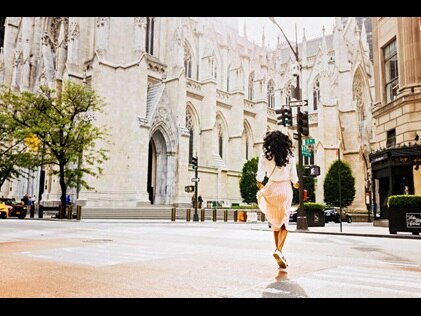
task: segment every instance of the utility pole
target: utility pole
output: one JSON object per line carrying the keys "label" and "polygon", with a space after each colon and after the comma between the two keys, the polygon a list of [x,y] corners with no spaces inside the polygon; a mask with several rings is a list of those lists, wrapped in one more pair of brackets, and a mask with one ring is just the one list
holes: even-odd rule
{"label": "utility pole", "polygon": [[196,157],[192,157],[192,166],[195,171],[195,181],[194,200],[194,207],[195,211],[193,217],[193,221],[199,222],[198,209],[198,180],[199,182],[198,173],[198,157],[196,152]]}
{"label": "utility pole", "polygon": [[[299,168],[298,166],[299,188],[299,207],[297,215],[297,230],[308,230],[308,225],[307,218],[304,211],[304,198],[303,177],[303,173],[302,171],[303,167],[302,144],[302,134],[298,129],[298,160]],[[269,17],[270,21],[276,25],[280,30],[287,42],[295,57],[298,68],[299,67],[298,71],[296,75],[296,89],[295,96],[297,101],[301,101],[300,77],[301,71],[301,66],[299,62],[298,44],[297,35],[297,28],[296,31],[296,45],[295,50],[282,29],[274,17]],[[297,117],[301,113],[300,108],[300,103],[298,103],[297,112]],[[298,119],[297,122],[297,130],[298,128]]]}

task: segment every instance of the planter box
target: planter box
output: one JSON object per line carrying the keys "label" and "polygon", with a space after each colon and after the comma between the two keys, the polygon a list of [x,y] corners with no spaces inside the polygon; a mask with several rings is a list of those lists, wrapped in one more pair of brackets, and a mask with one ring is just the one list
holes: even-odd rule
{"label": "planter box", "polygon": [[324,227],[325,225],[325,219],[324,210],[320,210],[322,211],[305,211],[305,212],[307,219],[308,227],[317,227],[321,226]]}
{"label": "planter box", "polygon": [[390,234],[395,234],[399,231],[400,232],[412,232],[413,235],[418,235],[421,231],[421,208],[389,208],[389,230]]}

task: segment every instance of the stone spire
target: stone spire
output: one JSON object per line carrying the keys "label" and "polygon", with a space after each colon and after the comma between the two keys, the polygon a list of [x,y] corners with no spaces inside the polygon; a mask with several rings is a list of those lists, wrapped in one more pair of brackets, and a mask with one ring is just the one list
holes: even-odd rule
{"label": "stone spire", "polygon": [[342,22],[341,17],[335,17],[335,25],[337,30],[339,31],[343,30],[343,26]]}
{"label": "stone spire", "polygon": [[263,27],[262,30],[263,28],[262,35],[262,46],[264,49],[265,45],[265,34],[264,25]]}
{"label": "stone spire", "polygon": [[369,52],[369,46],[368,42],[366,29],[365,24],[365,20],[364,18],[362,22],[361,35],[361,40],[363,48],[365,52]]}
{"label": "stone spire", "polygon": [[327,47],[325,33],[325,27],[323,24],[322,32],[323,36],[322,34],[322,47],[321,47],[323,52],[326,53],[327,53]]}

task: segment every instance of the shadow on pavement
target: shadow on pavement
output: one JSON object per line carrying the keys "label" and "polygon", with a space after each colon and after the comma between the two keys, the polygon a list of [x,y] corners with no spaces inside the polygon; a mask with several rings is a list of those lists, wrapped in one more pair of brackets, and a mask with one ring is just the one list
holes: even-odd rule
{"label": "shadow on pavement", "polygon": [[275,277],[276,282],[270,283],[262,293],[262,298],[304,298],[308,297],[306,293],[302,287],[296,282],[288,279],[288,273],[284,270],[279,270],[277,275]]}

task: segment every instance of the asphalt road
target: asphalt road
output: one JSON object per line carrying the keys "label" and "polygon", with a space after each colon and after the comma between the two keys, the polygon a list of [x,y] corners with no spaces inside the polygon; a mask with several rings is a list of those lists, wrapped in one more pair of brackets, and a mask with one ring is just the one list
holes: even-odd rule
{"label": "asphalt road", "polygon": [[421,297],[421,267],[420,240],[311,234],[290,232],[284,251],[289,263],[288,272],[279,271],[272,255],[273,247],[272,232],[265,230],[267,224],[233,223],[191,223],[180,222],[107,220],[61,221],[7,219],[0,221],[0,297],[242,297],[364,297]]}

